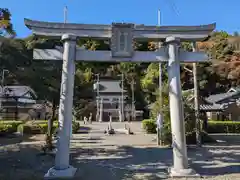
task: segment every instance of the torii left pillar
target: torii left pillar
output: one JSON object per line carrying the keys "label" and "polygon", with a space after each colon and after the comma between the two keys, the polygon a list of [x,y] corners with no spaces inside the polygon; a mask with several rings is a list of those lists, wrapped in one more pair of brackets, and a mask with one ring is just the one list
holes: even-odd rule
{"label": "torii left pillar", "polygon": [[59,137],[57,143],[57,150],[55,159],[55,163],[54,167],[50,168],[45,177],[46,179],[65,178],[69,178],[73,177],[77,169],[73,167],[69,164],[70,146],[70,139],[72,123],[72,116],[73,98],[74,80],[75,70],[76,48],[76,37],[72,35],[65,34],[61,37],[64,44],[63,62],[62,71],[61,92],[60,96],[59,115]]}

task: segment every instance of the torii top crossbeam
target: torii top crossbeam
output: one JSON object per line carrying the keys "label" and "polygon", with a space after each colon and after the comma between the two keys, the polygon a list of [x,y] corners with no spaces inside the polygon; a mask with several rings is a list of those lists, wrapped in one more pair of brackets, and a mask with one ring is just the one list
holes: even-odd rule
{"label": "torii top crossbeam", "polygon": [[[64,23],[47,22],[24,19],[25,24],[28,28],[32,30],[33,34],[41,36],[46,36],[56,38],[60,38],[64,34],[71,34],[81,38],[105,39],[111,39],[112,35],[112,29],[113,25],[119,24],[124,25],[124,23],[113,23],[112,25],[94,24],[86,24]],[[196,26],[150,26],[130,24],[126,24],[126,27],[131,27],[133,39],[138,40],[146,40],[146,39],[155,41],[156,40],[165,40],[169,36],[174,36],[179,38],[183,41],[200,41],[205,39],[215,28],[216,24],[214,23],[212,24]]]}

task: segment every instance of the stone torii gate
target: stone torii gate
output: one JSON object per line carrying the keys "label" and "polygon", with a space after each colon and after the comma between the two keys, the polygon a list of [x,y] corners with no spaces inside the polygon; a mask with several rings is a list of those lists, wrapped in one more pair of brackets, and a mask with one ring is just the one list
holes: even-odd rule
{"label": "stone torii gate", "polygon": [[[179,48],[180,41],[192,41],[194,42],[204,40],[215,28],[215,24],[196,26],[151,26],[137,25],[125,23],[114,23],[110,25],[94,24],[80,24],[44,22],[25,19],[25,25],[32,30],[33,34],[40,36],[44,36],[61,39],[64,43],[63,48],[57,47],[54,49],[34,49],[34,59],[55,60],[63,60],[61,89],[59,111],[59,121],[60,125],[59,134],[59,138],[57,144],[57,150],[54,167],[51,168],[45,176],[46,178],[73,177],[77,169],[69,165],[70,141],[70,136],[72,117],[73,92],[75,68],[74,60],[83,61],[97,61],[102,62],[106,61],[121,62],[168,62],[169,94],[170,111],[173,141],[173,166],[170,171],[170,176],[186,176],[197,175],[192,169],[188,167],[188,162],[183,112],[180,76],[180,62],[187,63],[208,61],[208,56],[200,52],[186,52]],[[77,38],[89,38],[96,39],[111,40],[111,51],[91,51],[76,47],[76,42]],[[159,49],[155,52],[143,51],[134,51],[133,46],[133,40],[138,41],[144,40],[159,41],[164,41],[165,46]]]}

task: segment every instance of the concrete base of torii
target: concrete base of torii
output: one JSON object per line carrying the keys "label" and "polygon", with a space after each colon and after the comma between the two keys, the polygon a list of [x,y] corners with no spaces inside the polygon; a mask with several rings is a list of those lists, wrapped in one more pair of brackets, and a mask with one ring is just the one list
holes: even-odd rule
{"label": "concrete base of torii", "polygon": [[71,166],[70,166],[66,169],[60,170],[53,168],[55,167],[50,168],[46,174],[45,173],[44,179],[51,179],[66,178],[70,178],[74,177],[75,174],[77,170],[78,169]]}
{"label": "concrete base of torii", "polygon": [[190,168],[186,169],[180,169],[170,168],[169,171],[169,176],[172,178],[176,178],[191,177],[200,177],[200,175],[196,173],[196,171]]}

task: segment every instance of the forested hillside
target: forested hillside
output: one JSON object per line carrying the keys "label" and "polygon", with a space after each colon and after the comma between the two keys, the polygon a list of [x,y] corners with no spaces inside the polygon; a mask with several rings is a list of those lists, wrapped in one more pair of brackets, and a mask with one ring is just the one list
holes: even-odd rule
{"label": "forested hillside", "polygon": [[[5,79],[5,84],[19,84],[31,86],[35,90],[38,95],[39,99],[45,99],[58,105],[60,85],[61,75],[61,61],[39,61],[33,60],[33,48],[54,48],[55,45],[62,46],[61,41],[55,41],[45,38],[40,38],[33,36],[28,37],[24,39],[19,39],[6,36],[6,34],[15,35],[11,23],[7,26],[2,26],[0,32],[2,44],[0,48],[0,70],[5,69],[10,70]],[[117,76],[123,72],[125,79],[125,88],[130,92],[130,85],[133,78],[135,82],[134,88],[135,92],[136,104],[137,109],[142,109],[156,100],[156,94],[158,87],[159,65],[156,63],[145,64],[147,63],[101,63],[95,62],[87,63],[78,61],[76,64],[75,91],[74,102],[75,107],[91,106],[92,86],[95,79],[95,74]],[[200,93],[203,97],[211,94],[225,91],[231,86],[238,86],[240,82],[240,55],[228,41],[230,36],[225,32],[214,32],[209,39],[205,42],[198,43],[199,50],[203,50],[210,55],[212,62],[200,64],[198,66],[198,77],[200,88]],[[109,49],[109,43],[104,41],[94,41],[90,39],[78,42],[79,47],[83,45],[86,49],[97,50],[105,50]],[[182,68],[181,73],[182,83],[183,89],[188,89],[193,88],[193,78],[191,73]],[[142,51],[152,51],[156,49],[154,42],[136,43],[134,49]],[[166,64],[163,64],[163,84],[167,85],[167,75]],[[187,50],[191,50],[190,43],[184,42],[181,47]],[[10,15],[8,11],[0,10],[7,14],[10,21]],[[183,64],[182,67],[187,66],[191,69],[191,64]]]}

